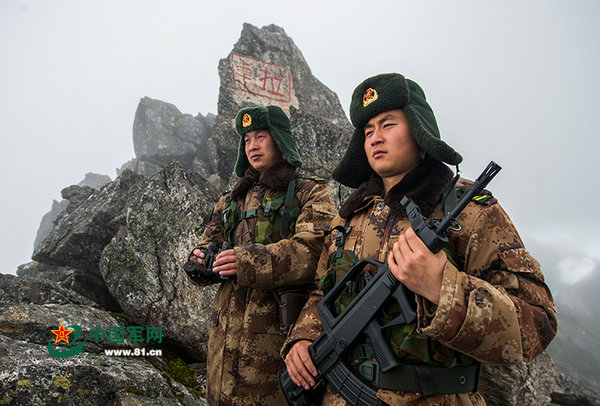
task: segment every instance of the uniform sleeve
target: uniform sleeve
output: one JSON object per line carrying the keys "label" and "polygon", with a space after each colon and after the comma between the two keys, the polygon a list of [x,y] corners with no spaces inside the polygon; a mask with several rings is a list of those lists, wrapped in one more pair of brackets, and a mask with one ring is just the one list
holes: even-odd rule
{"label": "uniform sleeve", "polygon": [[337,212],[326,183],[309,181],[304,181],[313,183],[314,187],[305,192],[300,191],[300,197],[301,211],[295,224],[295,232],[290,238],[281,240],[272,244],[254,244],[247,246],[235,247],[238,270],[237,284],[241,287],[250,287],[262,289],[268,289],[285,286],[295,285],[313,281],[318,259],[322,249],[326,231]]}
{"label": "uniform sleeve", "polygon": [[527,363],[541,353],[555,336],[557,328],[557,318],[555,305],[538,263],[526,250],[512,222],[499,204],[481,207],[471,202],[466,222],[462,223],[464,228],[454,240],[455,250],[465,261],[465,272],[461,272],[448,260],[444,270],[440,301],[437,309],[422,298],[418,299],[419,330],[423,335],[431,337],[450,347],[486,363],[499,364]]}
{"label": "uniform sleeve", "polygon": [[[188,260],[191,259],[194,249],[205,249],[211,241],[221,245],[224,240],[223,235],[223,229],[221,221],[222,212],[225,206],[225,194],[218,201],[214,208],[210,219],[203,232],[202,238],[201,239],[192,250],[188,256]],[[218,282],[218,278],[209,278],[205,281],[197,279],[190,278],[190,280],[199,285],[205,285]]]}
{"label": "uniform sleeve", "polygon": [[[323,296],[323,292],[318,289],[314,289],[311,293],[296,322],[281,350],[281,354],[283,358],[291,348],[297,341],[304,340],[315,341],[323,331],[317,307]],[[331,234],[326,237],[315,276],[315,282],[318,283],[319,279],[324,276],[327,270],[327,265],[330,249],[334,236]],[[339,215],[331,222],[331,228],[339,224],[343,224],[340,220]]]}

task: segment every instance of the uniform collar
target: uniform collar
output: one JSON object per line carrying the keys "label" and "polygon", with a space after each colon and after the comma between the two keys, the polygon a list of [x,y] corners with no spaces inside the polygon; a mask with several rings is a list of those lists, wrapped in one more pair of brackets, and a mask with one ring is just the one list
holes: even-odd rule
{"label": "uniform collar", "polygon": [[[452,171],[441,162],[428,157],[412,170],[397,184],[390,189],[384,200],[393,212],[404,212],[404,208],[399,201],[405,196],[411,198],[420,208],[422,213],[428,218],[440,200],[443,192],[447,188],[453,177]],[[370,206],[376,198],[383,196],[383,184],[381,179],[377,174],[372,174],[369,180],[362,183],[356,191],[348,198],[339,211],[340,217],[345,218]]]}
{"label": "uniform collar", "polygon": [[234,200],[245,195],[250,188],[256,183],[264,185],[275,192],[285,192],[291,179],[294,177],[297,168],[284,160],[281,160],[266,171],[262,175],[252,167],[249,167],[246,171],[244,177],[240,178],[234,187],[231,194]]}

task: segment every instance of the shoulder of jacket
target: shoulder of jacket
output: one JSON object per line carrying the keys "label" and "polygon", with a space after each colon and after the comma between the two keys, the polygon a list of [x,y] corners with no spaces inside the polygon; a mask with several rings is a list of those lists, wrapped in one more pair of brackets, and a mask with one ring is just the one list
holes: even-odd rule
{"label": "shoulder of jacket", "polygon": [[304,175],[300,175],[302,176],[298,176],[298,179],[302,180],[309,180],[318,183],[326,183],[327,181],[326,179],[321,177],[316,176]]}
{"label": "shoulder of jacket", "polygon": [[307,176],[301,175],[296,178],[296,183],[295,192],[297,195],[308,196],[315,194],[329,193],[329,187],[325,179],[314,176]]}
{"label": "shoulder of jacket", "polygon": [[227,202],[231,200],[232,192],[232,190],[228,190],[226,191],[221,193],[219,200],[223,200]]}

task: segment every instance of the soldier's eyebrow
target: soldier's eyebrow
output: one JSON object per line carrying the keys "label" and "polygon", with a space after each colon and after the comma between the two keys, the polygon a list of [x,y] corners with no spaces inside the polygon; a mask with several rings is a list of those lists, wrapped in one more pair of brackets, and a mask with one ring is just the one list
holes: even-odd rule
{"label": "soldier's eyebrow", "polygon": [[[395,119],[395,116],[392,114],[388,114],[384,116],[376,121],[376,123],[380,125],[384,123],[386,121]],[[365,129],[369,128],[369,129],[374,127],[375,125],[371,123],[367,123],[364,128]]]}

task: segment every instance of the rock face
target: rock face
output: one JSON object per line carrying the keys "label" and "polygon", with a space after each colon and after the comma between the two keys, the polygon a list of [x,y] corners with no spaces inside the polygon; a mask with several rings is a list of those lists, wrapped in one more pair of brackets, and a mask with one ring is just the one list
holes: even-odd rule
{"label": "rock face", "polygon": [[61,287],[77,293],[93,301],[93,303],[107,310],[117,312],[122,312],[121,307],[109,292],[103,279],[99,273],[86,271],[72,268],[45,264],[33,261],[33,262],[19,266],[17,272],[18,276],[39,281],[47,281],[54,282]]}
{"label": "rock face", "polygon": [[[231,175],[235,160],[230,158],[236,156],[239,140],[234,128],[234,117],[240,109],[252,105],[277,105],[290,115],[292,122],[292,131],[296,139],[299,151],[304,160],[307,171],[328,178],[337,160],[323,159],[321,152],[326,150],[335,158],[344,151],[351,132],[351,127],[343,111],[337,95],[315,78],[300,51],[282,28],[272,25],[260,29],[249,24],[244,24],[240,38],[229,55],[219,62],[220,89],[217,115],[213,135],[218,157],[228,157],[218,160],[217,171],[225,188],[226,183],[232,184]],[[319,156],[314,161],[310,158],[315,156]]]}
{"label": "rock face", "polygon": [[[291,39],[277,25],[259,29],[245,23],[241,37],[228,57],[219,62],[221,81],[218,117],[182,114],[174,105],[145,97],[140,102],[134,121],[135,159],[125,164],[115,181],[87,178],[87,183],[67,187],[62,191],[63,201],[50,218],[45,218],[46,229],[34,248],[33,262],[19,267],[18,276],[0,275],[0,404],[19,405],[63,404],[166,405],[204,405],[204,365],[212,303],[216,287],[199,288],[188,280],[181,267],[199,237],[222,190],[236,180],[232,173],[239,140],[233,128],[233,118],[240,108],[253,104],[276,104],[288,112],[306,172],[330,179],[330,172],[341,157],[352,130],[335,95],[311,75],[310,68]],[[527,366],[483,367],[481,390],[490,405],[497,405],[600,404],[599,396],[571,379],[557,373],[551,358],[545,353]],[[109,356],[105,350],[139,351],[162,350],[162,356]],[[69,329],[77,329],[70,343],[59,342],[52,330],[58,330],[62,322]],[[160,328],[160,341],[142,341],[137,328],[148,332]],[[335,195],[348,193],[331,183]],[[128,333],[118,338],[119,329]]]}
{"label": "rock face", "polygon": [[[43,216],[34,242],[34,251],[50,232],[54,226],[58,216],[69,206],[69,199],[63,195],[63,200],[59,202],[54,200],[50,211]],[[77,186],[86,187],[97,189],[106,184],[111,182],[111,178],[105,175],[91,173],[87,173],[82,181]]]}
{"label": "rock face", "polygon": [[551,395],[554,390],[558,374],[551,359],[547,353],[543,353],[527,365],[509,366],[493,366],[485,365],[482,369],[482,379],[480,389],[486,399],[488,405],[548,405],[551,401]]}
{"label": "rock face", "polygon": [[56,226],[33,255],[35,262],[21,267],[19,275],[37,279],[52,280],[81,294],[110,310],[124,311],[132,321],[141,325],[152,323],[164,327],[165,336],[186,350],[189,357],[201,360],[206,358],[207,326],[215,288],[200,289],[191,284],[181,268],[221,193],[197,173],[185,170],[178,161],[173,161],[152,177],[147,178],[126,170],[112,183],[96,191],[75,186],[65,189],[85,194],[85,199],[71,198],[71,205],[62,214]]}
{"label": "rock face", "polygon": [[174,160],[178,160],[185,168],[195,170],[207,179],[216,172],[216,163],[215,148],[211,138],[214,116],[203,117],[200,113],[195,117],[188,114],[182,114],[175,105],[145,97],[140,100],[135,116],[133,128],[133,140],[136,159],[126,165],[136,173],[148,176],[155,174],[164,165]]}
{"label": "rock face", "polygon": [[[108,312],[98,308],[89,300],[53,283],[0,274],[0,373],[1,403],[11,405],[105,405],[114,404],[115,399],[131,399],[129,405],[207,405],[201,394],[201,383],[197,383],[198,391],[191,390],[168,374],[172,368],[166,359],[135,357],[109,357],[104,354],[105,348],[134,350],[137,346],[129,343],[105,345],[103,341],[95,341],[86,333],[96,328],[105,329],[124,325],[124,321],[116,318]],[[83,351],[72,357],[58,358],[49,355],[48,346],[58,347],[62,351],[69,347],[53,344],[55,335],[50,330],[58,330],[60,323],[68,320],[69,325],[78,325],[84,333],[77,341],[84,343]]]}
{"label": "rock face", "polygon": [[126,170],[116,181],[105,186],[95,193],[91,193],[85,201],[86,204],[79,204],[74,209],[66,208],[68,213],[60,218],[56,226],[34,252],[32,258],[36,261],[53,265],[68,266],[93,272],[98,272],[98,263],[103,249],[109,243],[118,229],[111,226],[111,222],[124,208],[128,195],[128,191],[134,184],[140,180],[140,176]]}
{"label": "rock face", "polygon": [[50,211],[43,216],[40,223],[34,242],[34,250],[37,249],[40,244],[52,230],[55,224],[55,221],[59,214],[63,212],[70,203],[66,200],[62,200],[59,202],[53,199],[52,205]]}
{"label": "rock face", "polygon": [[202,228],[220,194],[212,185],[195,173],[185,171],[177,162],[166,166],[156,175],[140,183],[127,204],[126,214],[119,231],[103,251],[100,263],[100,270],[108,287],[127,315],[139,325],[162,325],[166,336],[185,349],[188,355],[199,360],[205,359],[209,324],[214,288],[201,289],[191,283],[181,267],[199,237],[198,233]]}

